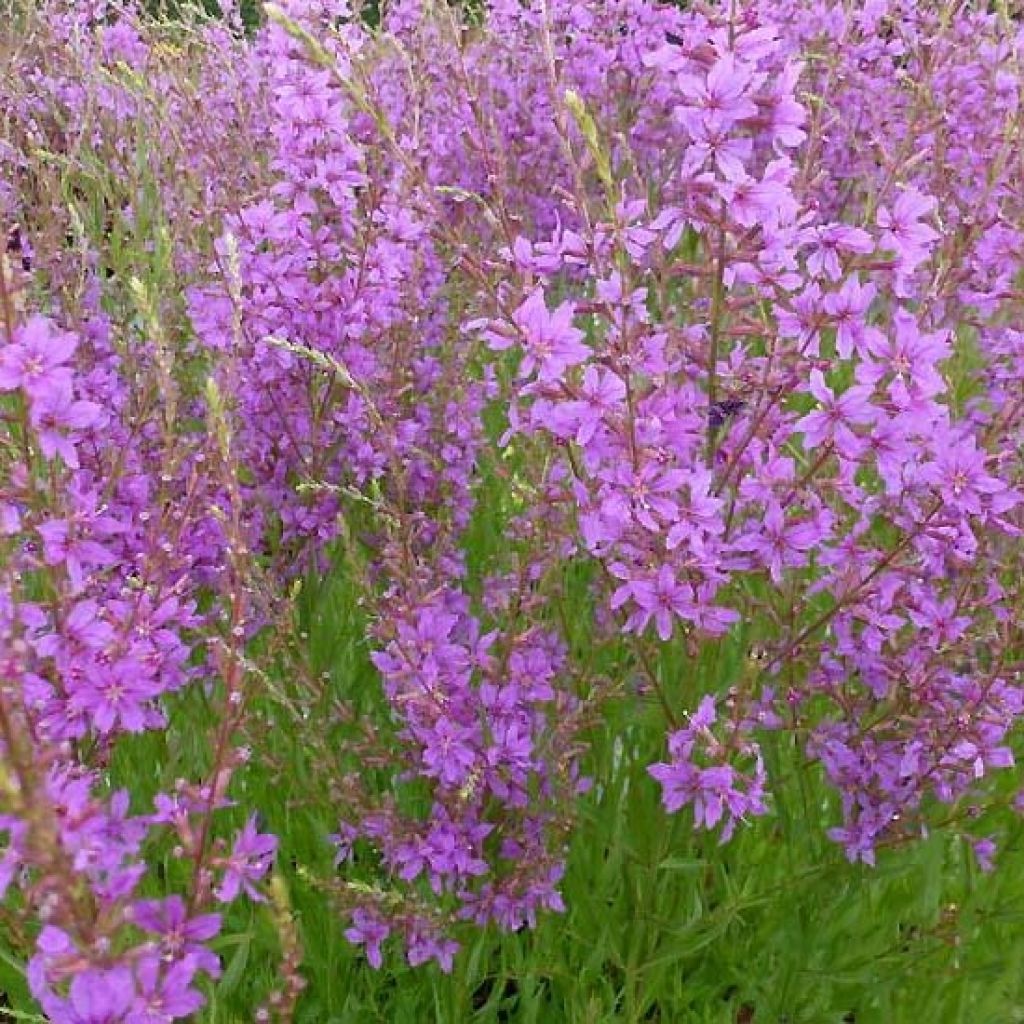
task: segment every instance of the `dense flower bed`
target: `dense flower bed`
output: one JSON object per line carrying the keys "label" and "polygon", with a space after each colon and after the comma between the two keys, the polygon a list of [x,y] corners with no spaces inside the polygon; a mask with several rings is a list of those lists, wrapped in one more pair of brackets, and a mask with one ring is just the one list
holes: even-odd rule
{"label": "dense flower bed", "polygon": [[[462,938],[478,925],[516,930],[563,906],[559,885],[580,796],[604,780],[586,775],[584,753],[609,701],[657,702],[664,713],[665,758],[648,768],[666,809],[728,839],[749,819],[774,813],[764,735],[784,733],[837,794],[831,838],[859,862],[938,827],[967,835],[984,870],[998,862],[998,836],[979,827],[1013,761],[1022,690],[1024,413],[1022,32],[1006,11],[946,2],[783,0],[666,6],[638,0],[495,2],[474,15],[406,0],[386,6],[379,30],[366,27],[341,0],[287,0],[250,36],[233,20],[156,23],[128,4],[47,1],[5,26],[0,215],[8,245],[0,279],[0,542],[2,893],[28,933],[30,989],[52,1022],[167,1022],[194,1014],[222,966],[213,946],[229,903],[265,899],[277,843],[235,782],[261,749],[280,677],[318,689],[293,642],[293,604],[309,576],[343,572],[357,589],[381,697],[371,713],[342,691],[335,710],[345,738],[327,771],[339,871],[325,886],[351,941],[379,968],[388,949],[450,971]],[[195,777],[118,790],[112,766],[139,734],[169,737],[186,701],[202,702],[208,731]],[[591,673],[560,618],[568,569],[587,571],[589,647],[621,651],[622,678]],[[285,898],[272,891],[286,947],[279,986],[262,1012],[287,1018],[303,984]],[[505,540],[485,565],[468,556],[467,537],[499,501]],[[306,710],[296,717],[314,751],[338,736]],[[673,650],[685,679],[667,679],[658,657]]]}

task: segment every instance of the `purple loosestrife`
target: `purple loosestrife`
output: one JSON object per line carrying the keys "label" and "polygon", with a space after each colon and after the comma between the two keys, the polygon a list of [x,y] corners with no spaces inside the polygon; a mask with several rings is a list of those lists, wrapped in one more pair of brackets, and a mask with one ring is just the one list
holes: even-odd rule
{"label": "purple loosestrife", "polygon": [[[512,929],[533,918],[538,902],[554,906],[559,902],[551,887],[562,853],[544,833],[562,791],[574,792],[578,784],[560,761],[559,735],[551,715],[572,709],[555,688],[565,657],[556,639],[531,628],[519,635],[484,634],[461,593],[440,592],[420,608],[413,607],[386,648],[373,656],[414,759],[404,775],[410,784],[417,776],[431,784],[435,801],[425,820],[403,820],[386,810],[388,825],[382,828],[377,814],[346,826],[345,850],[361,835],[379,847],[383,861],[401,887],[390,895],[393,900],[408,887],[400,903],[387,910],[383,905],[356,911],[349,937],[366,945],[370,962],[379,961],[379,943],[391,933],[404,933],[411,963],[431,956],[448,970],[456,945],[416,910],[416,880],[423,877],[435,894],[451,893],[462,907],[462,916]],[[495,853],[488,848],[499,839]]]}
{"label": "purple loosestrife", "polygon": [[[669,638],[726,632],[742,608],[704,606],[738,573],[765,573],[781,594],[787,580],[802,577],[808,593],[831,593],[832,609],[780,639],[766,672],[794,659],[809,665],[808,693],[834,692],[836,718],[819,720],[811,746],[840,790],[849,827],[834,832],[853,856],[868,858],[878,841],[920,813],[925,791],[946,803],[1007,758],[1002,743],[1019,707],[1019,692],[997,674],[974,686],[970,713],[952,713],[969,679],[947,670],[912,699],[914,711],[896,722],[883,750],[914,749],[901,774],[859,774],[834,758],[858,719],[871,715],[855,695],[862,686],[869,702],[893,699],[896,679],[926,679],[936,671],[931,656],[911,646],[918,619],[899,613],[909,587],[924,574],[930,603],[958,622],[969,598],[962,585],[955,600],[947,573],[953,563],[988,594],[959,634],[934,641],[935,654],[996,622],[1020,621],[989,582],[979,534],[983,522],[1014,535],[1007,513],[1019,507],[1019,490],[988,468],[989,446],[1021,417],[1019,404],[994,421],[978,410],[970,423],[954,424],[944,370],[956,308],[935,295],[919,299],[943,236],[936,223],[937,198],[912,182],[847,211],[844,223],[786,150],[805,143],[792,38],[757,14],[744,26],[717,26],[710,15],[693,14],[676,42],[650,52],[645,63],[679,91],[674,120],[682,135],[676,178],[668,177],[643,242],[629,236],[600,195],[574,195],[594,226],[581,234],[593,279],[589,287],[574,263],[509,266],[527,295],[535,277],[566,282],[595,349],[582,368],[548,380],[535,373],[519,391],[512,427],[527,436],[549,435],[569,457],[582,541],[608,569],[610,607],[624,611],[623,629]],[[687,737],[676,732],[675,761],[655,773],[671,791],[670,805],[697,799],[699,770],[687,767]],[[723,814],[733,770],[718,764],[706,778],[714,795],[696,805],[700,823]],[[690,282],[688,311],[659,302],[659,247],[678,280]],[[981,756],[967,772],[957,758],[974,748],[975,710],[986,720],[991,763]],[[511,321],[468,324],[495,348],[515,336]],[[881,549],[867,543],[867,524],[887,520],[897,524],[901,536]],[[688,230],[705,265],[672,256]],[[792,132],[758,115],[769,104],[785,108]],[[806,390],[816,404],[797,416],[788,397]],[[680,314],[687,317],[668,348],[663,328]],[[600,405],[583,398],[608,373]],[[702,461],[710,461],[700,484],[683,487]],[[1014,116],[1004,92],[994,118]],[[1019,460],[1003,457],[999,465],[1019,478]],[[515,251],[537,251],[538,239],[520,239]],[[817,634],[827,624],[836,653]],[[504,308],[517,301],[506,286]],[[613,260],[616,288],[606,285]]]}
{"label": "purple loosestrife", "polygon": [[[731,837],[737,823],[749,815],[764,814],[767,809],[764,801],[766,776],[760,751],[756,743],[742,737],[734,727],[725,743],[714,737],[712,729],[717,719],[714,699],[705,697],[685,728],[670,734],[668,744],[671,762],[651,765],[648,772],[662,785],[662,801],[667,812],[673,813],[688,805],[692,805],[695,825],[710,830],[723,823],[721,838],[724,843]],[[729,761],[730,754],[745,757],[753,763],[746,772],[739,772]]]}
{"label": "purple loosestrife", "polygon": [[249,898],[258,901],[264,899],[254,884],[265,876],[271,865],[277,848],[277,837],[258,833],[255,817],[251,817],[236,839],[229,856],[224,859],[221,881],[215,892],[217,900],[222,903],[232,903],[243,890]]}
{"label": "purple loosestrife", "polygon": [[[192,521],[201,540],[204,505],[195,502],[196,480],[151,512],[150,498],[166,490],[174,463],[160,448],[160,433],[120,418],[132,400],[127,382],[102,370],[111,360],[105,331],[70,333],[52,319],[33,315],[19,327],[0,268],[0,300],[8,325],[1,351],[13,431],[2,449],[3,499],[8,508],[0,624],[5,652],[0,700],[0,757],[3,761],[4,891],[16,885],[40,927],[26,972],[33,993],[51,1021],[166,1021],[189,1018],[202,1006],[201,979],[219,974],[219,958],[206,945],[220,930],[220,916],[201,913],[186,923],[181,897],[170,897],[169,912],[184,928],[180,939],[170,935],[161,955],[138,931],[160,915],[160,902],[140,898],[147,871],[143,845],[166,832],[197,865],[190,907],[198,912],[210,899],[203,861],[220,864],[220,839],[209,852],[197,843],[224,797],[193,801],[175,820],[132,814],[130,793],[111,790],[105,771],[118,736],[166,726],[164,697],[188,685],[197,671],[188,665],[194,633],[204,622],[196,611],[198,580],[189,574],[201,562],[187,549]],[[246,893],[268,868],[275,840],[245,831],[227,865],[228,873],[242,871]]]}
{"label": "purple loosestrife", "polygon": [[[1022,642],[1022,315],[1021,30],[978,5],[760,0],[681,8],[638,1],[489,3],[470,32],[451,10],[398,0],[371,32],[342,0],[290,0],[251,37],[204,21],[184,41],[164,36],[131,4],[47,2],[13,56],[0,150],[0,237],[13,239],[0,269],[0,600],[3,886],[40,907],[27,976],[41,1007],[54,1022],[163,1021],[192,1017],[219,965],[220,904],[259,899],[281,839],[261,830],[250,806],[237,836],[216,825],[261,726],[247,696],[271,671],[245,643],[265,630],[277,657],[291,622],[290,595],[306,572],[341,572],[357,594],[381,701],[337,751],[312,727],[301,734],[338,827],[338,876],[322,881],[375,968],[391,947],[448,971],[472,926],[518,929],[563,908],[559,889],[585,764],[585,738],[610,699],[630,699],[623,680],[598,680],[572,651],[561,582],[569,564],[594,567],[592,644],[614,644],[664,711],[667,755],[648,769],[665,807],[728,839],[740,823],[772,812],[759,733],[790,729],[838,797],[828,835],[861,862],[940,823],[967,835],[982,870],[998,865],[998,835],[975,835],[974,817],[996,801],[991,775],[1010,770],[1024,697],[1013,655]],[[111,787],[109,769],[124,735],[175,728],[173,695],[197,683],[218,699],[210,774],[158,794],[148,815]],[[172,841],[189,890],[145,899],[148,841]],[[43,160],[43,152],[106,198],[100,222]],[[482,555],[472,531],[496,512],[502,541]],[[287,665],[304,700],[321,693],[298,653]],[[671,662],[682,676],[666,688],[658,667]]]}

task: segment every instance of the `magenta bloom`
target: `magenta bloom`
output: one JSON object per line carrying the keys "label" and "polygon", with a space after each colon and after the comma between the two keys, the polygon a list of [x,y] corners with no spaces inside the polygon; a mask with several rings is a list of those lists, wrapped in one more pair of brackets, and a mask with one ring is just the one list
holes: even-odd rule
{"label": "magenta bloom", "polygon": [[814,248],[807,259],[808,270],[816,276],[825,276],[834,281],[838,281],[842,276],[842,265],[840,259],[841,253],[866,254],[873,251],[874,243],[866,231],[841,223],[830,223],[814,230]]}
{"label": "magenta bloom", "polygon": [[15,330],[13,343],[0,349],[0,392],[21,388],[30,398],[37,398],[56,388],[71,389],[71,370],[65,365],[73,354],[77,343],[75,336],[58,330],[48,319],[37,315],[30,318],[26,324]]}
{"label": "magenta bloom", "polygon": [[767,779],[758,745],[745,739],[737,745],[747,761],[752,761],[752,768],[746,772],[723,760],[730,752],[711,732],[717,721],[714,697],[706,695],[685,727],[669,736],[670,761],[650,765],[647,772],[662,785],[662,804],[668,813],[674,813],[688,805],[693,805],[695,827],[711,830],[724,820],[721,842],[726,842],[731,836],[737,823],[748,814],[760,815],[766,812],[764,793]]}
{"label": "magenta bloom", "polygon": [[627,390],[624,383],[613,371],[600,369],[594,366],[588,366],[585,371],[581,390],[581,399],[570,403],[570,407],[575,416],[577,425],[576,438],[577,443],[585,446],[592,440],[600,425],[622,408]]}
{"label": "magenta bloom", "polygon": [[353,944],[365,946],[367,958],[371,966],[379,969],[383,962],[381,945],[390,933],[390,927],[374,910],[358,907],[353,913],[352,926],[345,931],[345,937]]}
{"label": "magenta bloom", "polygon": [[894,251],[900,262],[902,272],[910,272],[927,258],[933,243],[939,238],[939,232],[921,220],[933,212],[936,206],[936,200],[911,186],[902,191],[892,208],[880,207],[877,214],[877,224],[883,231],[880,241],[881,248]]}
{"label": "magenta bloom", "polygon": [[41,452],[49,460],[59,455],[69,468],[78,468],[79,463],[75,445],[75,432],[93,426],[100,418],[100,407],[92,402],[74,400],[70,386],[58,383],[39,394],[31,403],[31,422],[36,431]]}
{"label": "magenta bloom", "polygon": [[824,306],[836,328],[836,350],[841,359],[848,359],[855,351],[860,352],[871,332],[867,324],[868,311],[876,293],[876,288],[870,284],[861,285],[856,277],[851,276],[843,284],[838,291],[825,296]]}
{"label": "magenta bloom", "polygon": [[986,471],[987,454],[978,448],[973,438],[966,437],[958,439],[949,439],[948,443],[939,446],[933,461],[921,469],[921,476],[924,481],[936,488],[944,503],[951,507],[973,515],[980,515],[986,502],[994,495],[1006,490],[1006,484]]}
{"label": "magenta bloom", "polygon": [[126,732],[135,733],[145,730],[148,720],[148,705],[159,692],[151,679],[142,674],[137,663],[131,659],[125,658],[109,666],[96,662],[91,663],[81,680],[76,681],[71,696],[71,704],[75,710],[84,713],[98,733],[109,734],[117,725]]}
{"label": "magenta bloom", "polygon": [[37,640],[35,646],[37,653],[45,657],[52,657],[64,651],[71,653],[102,650],[115,639],[115,631],[102,615],[100,607],[94,600],[78,601],[64,617],[61,634],[45,634]]}
{"label": "magenta bloom", "polygon": [[458,786],[464,783],[477,760],[477,754],[474,748],[476,729],[458,724],[449,718],[441,716],[429,731],[425,730],[423,738],[426,745],[423,753],[424,775],[436,777],[445,785]]}
{"label": "magenta bloom", "polygon": [[831,440],[841,452],[856,451],[856,437],[851,428],[856,425],[871,423],[877,413],[869,401],[874,388],[861,385],[850,387],[838,397],[825,382],[822,371],[815,369],[811,371],[809,389],[822,408],[804,416],[795,425],[795,429],[804,434],[804,447],[811,449]]}
{"label": "magenta bloom", "polygon": [[173,895],[165,899],[138,901],[132,908],[132,919],[135,925],[158,936],[161,955],[172,960],[191,959],[198,970],[204,971],[213,978],[220,974],[220,959],[204,944],[220,933],[221,914],[206,914],[189,917],[184,900],[179,895]]}
{"label": "magenta bloom", "polygon": [[748,65],[737,61],[732,54],[725,54],[716,61],[705,76],[684,74],[678,77],[677,84],[681,94],[687,98],[687,104],[676,111],[680,119],[692,133],[709,127],[724,132],[741,120],[754,116],[758,108],[749,95],[759,83]]}
{"label": "magenta bloom", "polygon": [[662,566],[652,579],[633,580],[628,586],[633,599],[640,610],[637,614],[639,630],[643,630],[653,617],[658,635],[665,642],[672,637],[675,616],[688,619],[693,609],[693,592],[691,584],[679,582],[670,566]]}
{"label": "magenta bloom", "polygon": [[144,957],[138,965],[136,971],[140,991],[125,1024],[161,1024],[190,1017],[204,1005],[205,999],[199,991],[192,987],[198,965],[190,958],[168,964],[158,957]]}
{"label": "magenta bloom", "polygon": [[236,840],[231,854],[225,866],[225,871],[215,895],[220,902],[232,902],[243,891],[253,900],[261,902],[265,899],[254,885],[270,870],[278,845],[277,837],[269,834],[260,834],[257,829],[256,816],[252,815]]}
{"label": "magenta bloom", "polygon": [[554,312],[547,309],[543,288],[536,288],[517,310],[513,318],[523,337],[525,352],[519,373],[526,378],[536,371],[541,382],[559,381],[567,369],[585,362],[591,356],[591,350],[583,341],[583,332],[573,326],[574,308],[570,302],[562,303]]}
{"label": "magenta bloom", "polygon": [[857,376],[860,382],[873,384],[887,375],[891,375],[890,394],[897,400],[912,388],[916,394],[929,398],[942,392],[946,385],[936,366],[950,355],[952,347],[947,333],[923,333],[915,318],[904,312],[897,312],[893,319],[893,331],[891,336],[876,331],[867,339],[867,350],[871,357],[859,366]]}
{"label": "magenta bloom", "polygon": [[755,523],[749,531],[736,540],[737,550],[754,552],[759,558],[760,564],[767,566],[772,582],[781,584],[785,568],[804,566],[807,561],[808,554],[823,538],[823,531],[812,522],[787,518],[785,511],[777,501],[772,500],[768,503],[762,520]]}
{"label": "magenta bloom", "polygon": [[455,955],[459,949],[459,944],[438,934],[428,923],[418,923],[409,929],[407,937],[407,958],[410,965],[414,967],[433,959],[444,973],[451,973]]}
{"label": "magenta bloom", "polygon": [[126,967],[119,967],[107,971],[87,970],[75,976],[72,980],[69,991],[70,1013],[58,1019],[70,1024],[122,1024],[131,1007],[136,992],[131,970]]}

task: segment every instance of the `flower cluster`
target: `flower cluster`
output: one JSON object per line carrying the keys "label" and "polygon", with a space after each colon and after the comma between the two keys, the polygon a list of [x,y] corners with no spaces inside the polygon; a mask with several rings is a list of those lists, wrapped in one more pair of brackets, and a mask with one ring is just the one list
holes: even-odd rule
{"label": "flower cluster", "polygon": [[[2,494],[5,563],[0,625],[5,652],[0,710],[0,748],[4,757],[2,825],[7,835],[0,882],[5,893],[17,881],[38,909],[41,926],[27,973],[33,992],[52,1021],[181,1019],[192,1014],[204,1001],[196,981],[219,974],[219,958],[203,944],[220,932],[220,915],[199,910],[213,899],[227,904],[266,872],[277,840],[245,830],[229,855],[199,837],[209,829],[209,814],[225,802],[209,785],[181,786],[175,797],[159,797],[156,814],[132,814],[127,791],[110,792],[101,770],[118,735],[165,727],[165,697],[190,683],[190,634],[199,626],[183,532],[196,515],[195,492],[180,502],[163,490],[163,516],[150,516],[151,500],[161,494],[145,470],[155,453],[143,442],[130,449],[130,428],[118,415],[128,395],[113,388],[103,366],[113,361],[100,330],[88,341],[35,314],[15,325],[0,353],[0,386],[8,396],[11,430],[3,455],[7,479]],[[141,892],[147,869],[142,848],[162,831],[174,835],[182,858],[194,858],[201,876],[188,907],[180,896],[144,900]],[[120,436],[126,448],[109,447]]]}
{"label": "flower cluster", "polygon": [[[761,753],[755,742],[739,740],[737,752],[753,760],[753,769],[748,773],[739,772],[727,759],[728,748],[713,735],[712,728],[717,719],[714,698],[705,697],[685,728],[670,734],[668,744],[671,762],[651,765],[648,772],[663,786],[663,805],[672,814],[687,805],[692,805],[695,825],[711,830],[724,821],[721,838],[723,842],[731,837],[738,822],[747,816],[766,813],[765,796],[766,774]],[[699,753],[712,762],[705,767],[695,756]],[[732,739],[740,734],[734,730]]]}
{"label": "flower cluster", "polygon": [[[759,742],[781,730],[834,794],[831,837],[860,862],[939,823],[968,837],[986,869],[999,849],[974,823],[998,798],[990,776],[1011,768],[1024,695],[1016,653],[1024,639],[1024,339],[1019,271],[1024,248],[1024,172],[1018,158],[1024,33],[1003,12],[905,1],[761,0],[679,7],[628,0],[487,3],[471,28],[448,6],[397,0],[371,30],[343,0],[286,0],[251,37],[231,17],[175,30],[128,2],[45,0],[22,44],[0,28],[15,73],[0,139],[0,557],[0,822],[6,834],[0,888],[35,904],[28,980],[54,1022],[172,1021],[194,1014],[218,968],[219,904],[260,899],[279,842],[254,817],[234,836],[223,825],[249,759],[273,764],[260,732],[278,711],[296,720],[338,830],[336,874],[316,880],[346,915],[345,936],[377,967],[394,939],[414,966],[432,959],[447,971],[472,925],[515,930],[562,906],[559,885],[586,775],[587,738],[611,703],[655,696],[664,714],[668,756],[648,769],[668,814],[689,806],[696,826],[730,837],[740,822],[772,813],[772,787]],[[289,632],[305,583],[340,575],[356,597],[374,699],[339,684],[326,697]],[[118,787],[112,766],[130,734],[181,730],[180,705],[197,689],[211,705],[210,764],[147,801]],[[587,643],[612,647],[645,692],[598,676],[572,648],[564,591],[568,570],[589,572]],[[157,892],[148,857],[163,843],[180,864],[187,889]],[[276,1012],[301,990],[293,927]],[[311,708],[332,707],[345,728],[320,730]],[[501,543],[474,544],[480,522],[498,523]]]}

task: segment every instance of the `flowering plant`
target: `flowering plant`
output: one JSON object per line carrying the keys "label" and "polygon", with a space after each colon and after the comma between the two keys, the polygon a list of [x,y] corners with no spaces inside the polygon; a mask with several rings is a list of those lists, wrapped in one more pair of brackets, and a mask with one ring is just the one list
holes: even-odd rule
{"label": "flowering plant", "polygon": [[155,20],[131,2],[47,0],[0,30],[11,95],[0,138],[0,220],[8,242],[0,270],[0,626],[4,670],[0,688],[0,883],[30,993],[51,1021],[93,1024],[186,1020],[241,983],[221,955],[265,914],[276,925],[276,978],[249,993],[262,1020],[303,1013],[302,930],[289,883],[379,970],[395,956],[457,972],[462,948],[489,928],[513,935],[560,911],[587,816],[612,798],[627,762],[640,765],[624,790],[657,794],[660,811],[725,844],[750,830],[789,829],[794,786],[809,824],[862,865],[937,833],[965,841],[982,872],[993,871],[1013,833],[1024,620],[1024,342],[1019,265],[1024,242],[1020,75],[1024,36],[1006,5],[761,0],[671,7],[638,0],[495,0],[476,12],[395,0],[372,28],[343,0],[271,3],[255,32],[224,2],[221,19]]}

